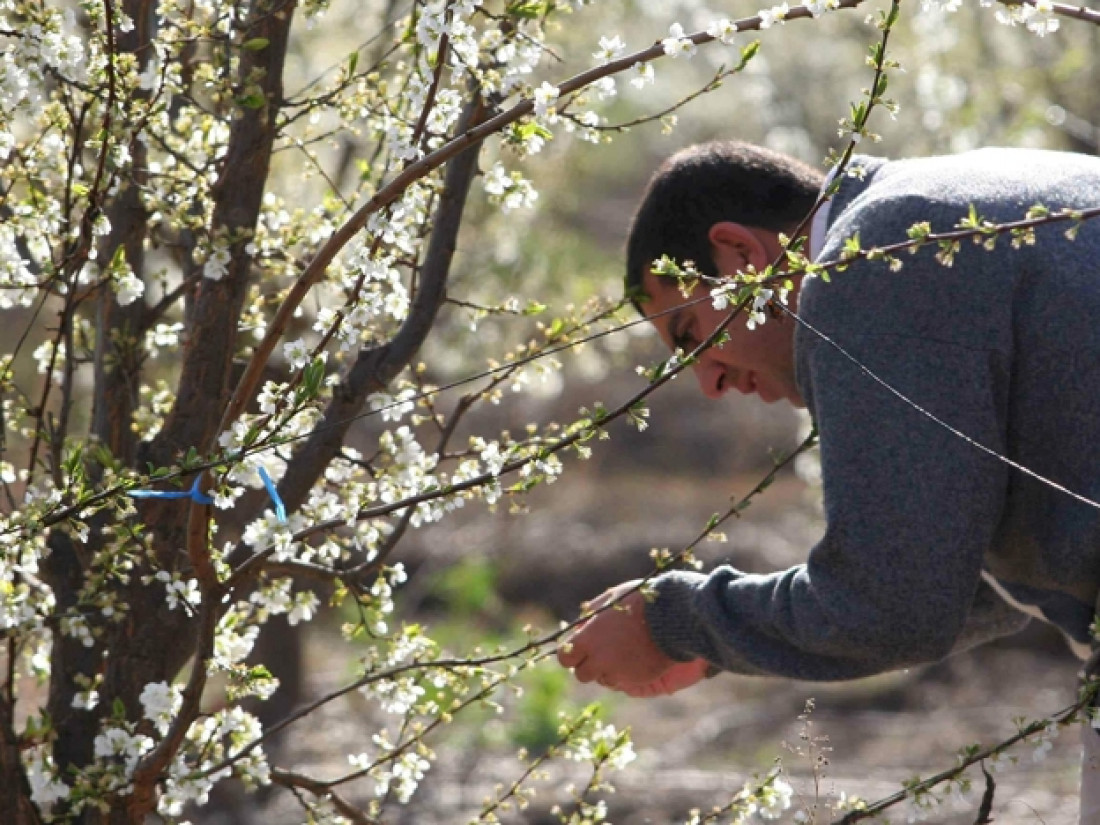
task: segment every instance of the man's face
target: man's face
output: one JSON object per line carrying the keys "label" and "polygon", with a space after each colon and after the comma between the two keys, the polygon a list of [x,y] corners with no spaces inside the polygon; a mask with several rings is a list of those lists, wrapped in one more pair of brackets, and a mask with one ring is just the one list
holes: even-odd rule
{"label": "man's face", "polygon": [[[783,399],[798,407],[805,407],[794,378],[793,336],[794,322],[787,315],[769,319],[752,331],[746,326],[747,317],[743,312],[726,327],[729,341],[719,346],[712,346],[701,354],[692,367],[704,395],[717,399],[733,388],[743,394],[755,394],[768,404]],[[727,315],[730,310],[715,310],[709,297],[710,286],[702,283],[687,300],[674,280],[647,272],[643,280],[643,287],[650,300],[643,302],[643,309],[667,346],[688,353],[709,336]],[[715,250],[715,262],[720,273],[732,274],[740,270],[747,261],[719,245]],[[761,270],[768,261],[757,265]]]}

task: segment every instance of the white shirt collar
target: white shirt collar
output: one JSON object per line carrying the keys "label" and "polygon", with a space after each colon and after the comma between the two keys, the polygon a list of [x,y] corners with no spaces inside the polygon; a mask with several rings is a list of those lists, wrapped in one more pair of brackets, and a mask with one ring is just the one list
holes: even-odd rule
{"label": "white shirt collar", "polygon": [[[832,199],[823,204],[815,214],[811,224],[809,236],[809,257],[811,261],[816,261],[824,246],[827,231]],[[822,188],[822,192],[828,189],[836,173],[835,167],[828,175]]]}

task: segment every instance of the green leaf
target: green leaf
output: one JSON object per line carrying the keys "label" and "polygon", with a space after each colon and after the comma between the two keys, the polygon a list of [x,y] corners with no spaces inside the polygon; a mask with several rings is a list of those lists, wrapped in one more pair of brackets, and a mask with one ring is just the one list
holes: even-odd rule
{"label": "green leaf", "polygon": [[263,37],[257,37],[248,40],[242,43],[242,49],[246,51],[256,52],[265,49],[270,43],[270,39]]}
{"label": "green leaf", "polygon": [[251,446],[257,441],[261,433],[261,427],[254,425],[250,426],[242,440],[242,444],[245,446]]}
{"label": "green leaf", "polygon": [[885,20],[886,27],[893,27],[896,23],[899,17],[900,3],[893,3],[891,8],[887,14]]}
{"label": "green leaf", "polygon": [[265,97],[259,93],[252,93],[236,98],[236,103],[244,108],[253,109],[260,109],[265,105],[266,101]]}
{"label": "green leaf", "polygon": [[319,357],[313,359],[303,372],[303,384],[307,392],[310,397],[315,397],[319,391],[325,375],[325,363],[323,359]]}
{"label": "green leaf", "polygon": [[526,19],[537,19],[543,12],[544,6],[541,0],[513,0],[506,8],[506,14],[511,17]]}
{"label": "green leaf", "polygon": [[359,59],[359,51],[353,51],[348,57],[348,63],[347,72],[349,76],[354,75]]}
{"label": "green leaf", "polygon": [[925,238],[932,233],[932,228],[930,222],[926,221],[912,225],[908,228],[907,233],[908,237],[913,240],[920,240]]}
{"label": "green leaf", "polygon": [[120,244],[116,249],[111,259],[108,270],[113,272],[118,271],[125,261],[125,247]]}

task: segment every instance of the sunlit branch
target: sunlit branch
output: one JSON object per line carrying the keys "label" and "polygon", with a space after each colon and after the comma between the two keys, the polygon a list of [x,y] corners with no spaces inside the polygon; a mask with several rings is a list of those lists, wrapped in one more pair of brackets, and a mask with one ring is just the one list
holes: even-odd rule
{"label": "sunlit branch", "polygon": [[730,68],[720,68],[706,84],[660,111],[619,123],[590,125],[582,123],[577,117],[567,111],[559,112],[560,116],[573,122],[581,127],[598,132],[621,132],[644,124],[660,121],[683,108],[695,100],[721,87],[725,79],[743,71],[755,53],[759,41],[755,41],[742,53],[742,58],[738,65]]}
{"label": "sunlit branch", "polygon": [[[1100,26],[1100,11],[1081,5],[1073,5],[1061,3],[1050,3],[1051,10],[1057,15],[1076,19]],[[1038,0],[997,0],[1003,5],[1009,7],[1025,5],[1035,8]]]}
{"label": "sunlit branch", "polygon": [[1077,701],[1065,708],[1043,719],[1031,723],[1020,729],[1018,733],[992,746],[980,750],[960,760],[959,764],[858,810],[852,811],[834,821],[833,825],[847,825],[873,817],[909,798],[931,790],[962,775],[970,767],[1007,750],[1016,744],[1044,730],[1052,724],[1065,725],[1074,722],[1080,713],[1090,705],[1095,697],[1100,683],[1094,682],[1085,689]]}
{"label": "sunlit branch", "polygon": [[288,788],[298,788],[307,791],[317,797],[329,799],[338,812],[357,825],[376,825],[379,821],[366,816],[360,809],[348,802],[331,788],[333,783],[317,780],[300,773],[280,768],[274,767],[270,770],[272,783]]}

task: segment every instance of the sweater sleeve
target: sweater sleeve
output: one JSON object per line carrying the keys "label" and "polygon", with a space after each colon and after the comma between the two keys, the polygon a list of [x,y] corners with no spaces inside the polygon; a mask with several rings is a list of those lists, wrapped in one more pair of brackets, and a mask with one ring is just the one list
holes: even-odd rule
{"label": "sweater sleeve", "polygon": [[[1003,464],[937,424],[881,386],[829,344],[814,339],[802,364],[800,379],[813,388],[810,405],[820,432],[826,531],[805,564],[768,575],[749,575],[725,566],[706,576],[673,572],[656,580],[656,597],[647,606],[647,620],[658,645],[676,659],[703,657],[725,671],[825,680],[854,678],[942,658],[954,649],[1021,626],[1008,619],[1007,607],[981,583],[982,559],[999,523],[1007,479]],[[842,345],[886,382],[981,445],[1002,452],[1004,365],[994,350],[974,349],[920,335],[884,332],[878,322],[873,333],[847,334]]]}

